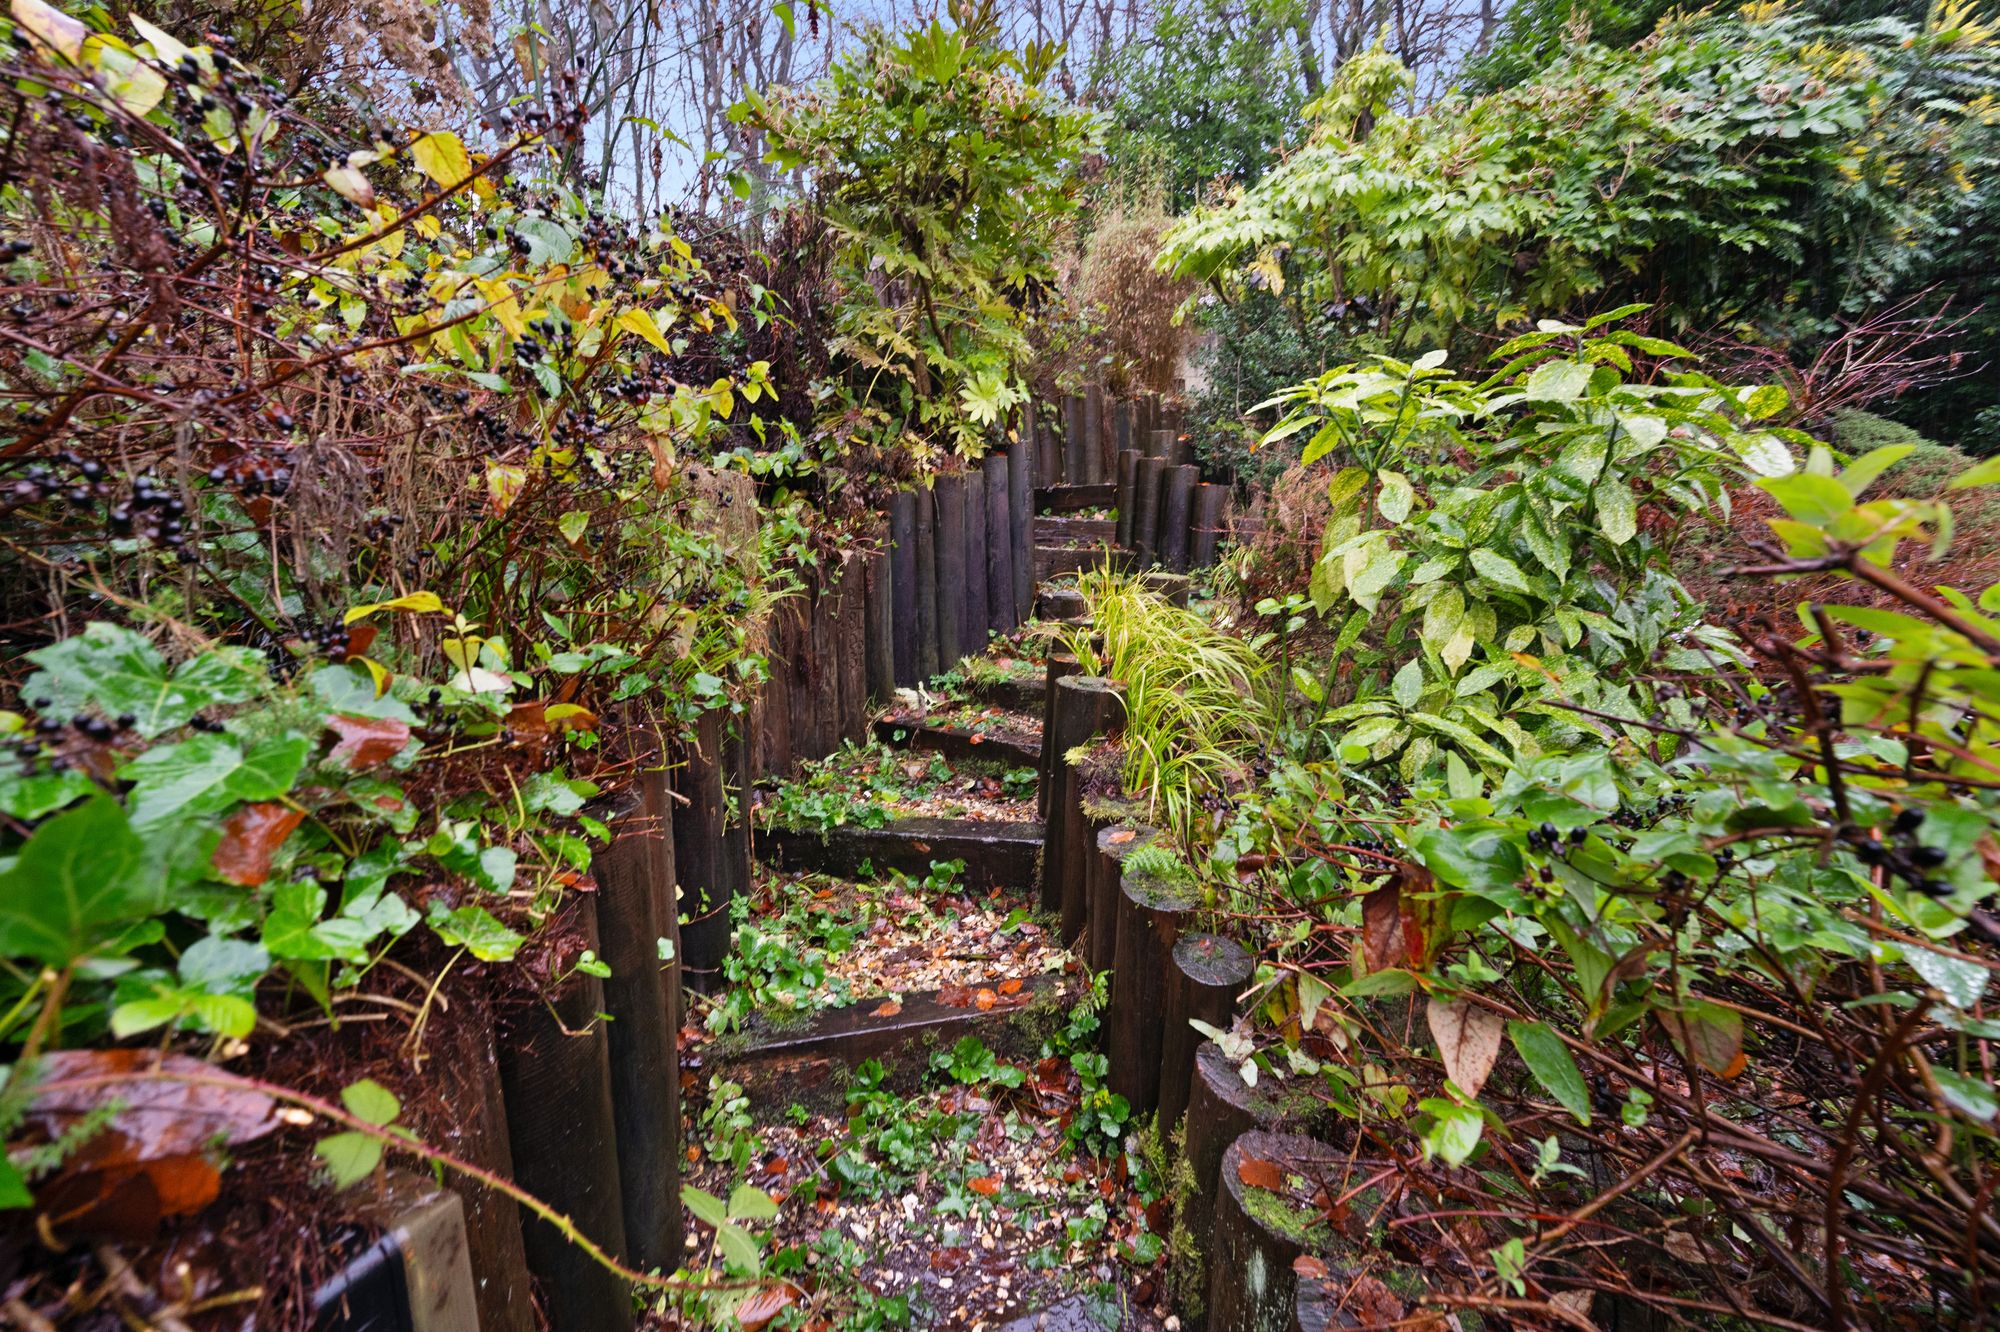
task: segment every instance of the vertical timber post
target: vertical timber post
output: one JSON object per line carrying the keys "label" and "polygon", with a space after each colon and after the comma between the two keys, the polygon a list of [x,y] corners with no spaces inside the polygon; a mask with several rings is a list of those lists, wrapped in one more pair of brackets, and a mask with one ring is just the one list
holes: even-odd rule
{"label": "vertical timber post", "polygon": [[1026,622],[1033,613],[1034,582],[1032,564],[1032,520],[1034,507],[1032,470],[1033,448],[1031,441],[1017,440],[1010,446],[1008,468],[1010,547],[1013,604],[1016,624]]}
{"label": "vertical timber post", "polygon": [[1135,1117],[1155,1110],[1159,1099],[1167,976],[1180,933],[1201,903],[1194,890],[1152,875],[1127,871],[1122,877],[1115,936],[1112,987],[1106,1018],[1109,1064],[1108,1088],[1127,1099]]}
{"label": "vertical timber post", "polygon": [[965,519],[966,541],[966,580],[965,619],[961,634],[967,655],[979,655],[985,651],[991,618],[988,600],[987,566],[989,562],[985,473],[982,468],[973,468],[966,477]]}
{"label": "vertical timber post", "polygon": [[1041,896],[1043,909],[1060,913],[1063,943],[1073,943],[1081,933],[1086,916],[1083,883],[1087,862],[1086,822],[1075,768],[1066,759],[1067,752],[1123,725],[1123,687],[1105,678],[1078,674],[1058,680],[1052,712],[1052,731],[1044,740],[1044,753],[1050,766],[1050,790],[1044,829]]}
{"label": "vertical timber post", "polygon": [[1189,532],[1193,491],[1199,473],[1197,468],[1188,465],[1170,467],[1165,479],[1157,544],[1161,562],[1171,573],[1185,573],[1188,566]]}
{"label": "vertical timber post", "polygon": [[927,681],[939,672],[938,610],[936,596],[936,497],[934,488],[915,491],[916,565],[916,683]]}
{"label": "vertical timber post", "polygon": [[937,505],[936,544],[936,580],[938,655],[937,672],[950,672],[965,654],[964,640],[966,583],[965,574],[966,541],[964,476],[958,474],[937,477],[932,490]]}
{"label": "vertical timber post", "polygon": [[1006,454],[994,453],[984,460],[986,515],[988,629],[1003,634],[1011,632],[1019,622],[1015,609],[1015,594],[1012,559],[1013,539],[1010,511],[1011,502],[1010,461]]}
{"label": "vertical timber post", "polygon": [[919,631],[917,559],[917,508],[919,497],[914,491],[902,490],[891,496],[889,516],[890,547],[891,629],[894,686],[912,688],[918,681],[918,651]]}

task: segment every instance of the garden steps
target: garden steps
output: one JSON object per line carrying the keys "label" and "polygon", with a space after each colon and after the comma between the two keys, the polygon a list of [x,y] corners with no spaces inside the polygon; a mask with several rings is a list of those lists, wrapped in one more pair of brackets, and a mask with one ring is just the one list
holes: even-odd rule
{"label": "garden steps", "polygon": [[871,729],[878,740],[893,747],[940,753],[951,763],[992,762],[1015,768],[1040,766],[1041,750],[1037,724],[1034,737],[991,734],[930,722],[919,716],[890,715],[877,719]]}
{"label": "garden steps", "polygon": [[1117,485],[1113,482],[1100,484],[1058,485],[1038,488],[1034,491],[1037,513],[1062,513],[1112,505],[1115,501]]}
{"label": "garden steps", "polygon": [[1039,582],[1064,575],[1107,568],[1124,569],[1130,564],[1130,554],[1103,546],[1060,546],[1050,547],[1037,545],[1033,553],[1035,576]]}
{"label": "garden steps", "polygon": [[879,874],[893,869],[921,879],[935,862],[962,860],[966,865],[962,880],[969,889],[1028,889],[1035,883],[1044,833],[1042,822],[922,818],[898,820],[876,829],[845,823],[822,832],[803,829],[771,828],[759,834],[754,847],[757,858],[779,869],[794,872],[818,872],[849,879],[857,877],[865,863]]}
{"label": "garden steps", "polygon": [[866,1060],[878,1060],[890,1070],[890,1085],[903,1092],[916,1087],[933,1051],[974,1034],[998,1055],[1022,1059],[1033,1055],[1049,1017],[1075,998],[1071,978],[1055,974],[1024,979],[1013,994],[998,993],[1005,979],[969,973],[966,985],[898,997],[876,996],[791,1021],[773,1021],[760,1017],[750,1031],[716,1039],[705,1059],[711,1069],[744,1086],[755,1104],[772,1100],[839,1105],[848,1072]]}
{"label": "garden steps", "polygon": [[1055,515],[1040,515],[1033,519],[1032,534],[1036,547],[1055,547],[1067,545],[1094,545],[1116,543],[1118,522],[1111,518],[1095,518]]}

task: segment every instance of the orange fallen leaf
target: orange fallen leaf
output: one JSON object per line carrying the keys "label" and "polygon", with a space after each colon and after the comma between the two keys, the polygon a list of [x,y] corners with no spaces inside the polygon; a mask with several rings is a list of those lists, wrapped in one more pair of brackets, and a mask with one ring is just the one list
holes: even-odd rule
{"label": "orange fallen leaf", "polygon": [[384,762],[400,753],[410,740],[411,729],[408,723],[395,718],[374,718],[345,714],[334,714],[327,719],[326,727],[340,737],[328,759],[350,771],[359,771]]}
{"label": "orange fallen leaf", "polygon": [[788,1284],[759,1289],[737,1307],[736,1316],[740,1325],[749,1332],[764,1328],[775,1317],[794,1303],[796,1288]]}
{"label": "orange fallen leaf", "polygon": [[885,1001],[872,1011],[872,1016],[887,1018],[899,1015],[903,1009],[899,1000],[891,999]]}
{"label": "orange fallen leaf", "polygon": [[975,1006],[981,1011],[988,1011],[995,1007],[998,1000],[993,990],[985,988],[980,988],[974,997]]}
{"label": "orange fallen leaf", "polygon": [[273,802],[260,802],[242,806],[224,822],[221,837],[212,856],[212,866],[225,881],[248,887],[260,886],[269,876],[272,856],[304,818],[304,812]]}
{"label": "orange fallen leaf", "polygon": [[1293,1261],[1294,1274],[1302,1278],[1313,1279],[1324,1278],[1328,1273],[1328,1268],[1325,1262],[1316,1256],[1309,1254],[1302,1254]]}
{"label": "orange fallen leaf", "polygon": [[1283,1173],[1275,1163],[1257,1158],[1245,1158],[1239,1161],[1238,1172],[1239,1179],[1244,1185],[1272,1192],[1282,1192],[1284,1187]]}
{"label": "orange fallen leaf", "polygon": [[1106,840],[1111,844],[1118,845],[1131,841],[1136,835],[1136,830],[1125,828],[1120,828],[1111,832]]}
{"label": "orange fallen leaf", "polygon": [[1001,983],[998,988],[999,994],[1011,996],[1019,992],[1024,984],[1019,978],[1012,978]]}
{"label": "orange fallen leaf", "polygon": [[1002,1183],[997,1177],[986,1176],[972,1179],[968,1182],[971,1189],[982,1196],[992,1196],[998,1193]]}

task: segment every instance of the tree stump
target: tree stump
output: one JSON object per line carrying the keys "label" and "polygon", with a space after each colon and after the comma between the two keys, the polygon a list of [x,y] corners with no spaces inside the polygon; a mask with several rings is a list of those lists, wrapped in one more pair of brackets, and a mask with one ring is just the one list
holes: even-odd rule
{"label": "tree stump", "polygon": [[1063,942],[1072,943],[1081,932],[1085,917],[1083,885],[1087,844],[1086,825],[1074,768],[1064,758],[1071,749],[1090,743],[1096,737],[1123,725],[1123,686],[1101,677],[1070,675],[1057,681],[1049,731],[1044,738],[1044,755],[1050,766],[1050,794],[1046,815],[1041,891],[1043,909],[1061,913]]}
{"label": "tree stump", "polygon": [[[1238,1137],[1224,1153],[1211,1232],[1207,1332],[1289,1332],[1296,1314],[1297,1281],[1292,1263],[1303,1254],[1331,1247],[1334,1233],[1309,1200],[1320,1177],[1338,1172],[1346,1155],[1314,1139],[1253,1130]],[[1243,1180],[1246,1167],[1282,1187],[1276,1191]]]}
{"label": "tree stump", "polygon": [[1110,1090],[1126,1098],[1135,1117],[1150,1112],[1158,1105],[1167,982],[1174,944],[1200,903],[1195,889],[1129,870],[1122,875],[1117,910],[1111,995],[1106,1016]]}
{"label": "tree stump", "polygon": [[1115,963],[1115,943],[1118,913],[1117,906],[1122,881],[1124,861],[1131,852],[1152,843],[1158,836],[1157,830],[1124,822],[1113,822],[1097,831],[1096,853],[1090,862],[1090,871],[1086,878],[1087,922],[1085,961],[1093,972],[1109,970]]}
{"label": "tree stump", "polygon": [[1191,1024],[1195,1019],[1225,1031],[1234,1019],[1236,1002],[1254,972],[1254,958],[1240,943],[1214,934],[1198,933],[1182,936],[1175,944],[1168,976],[1161,1060],[1161,1084],[1158,1125],[1164,1140],[1170,1138],[1188,1106],[1197,1048],[1206,1040]]}

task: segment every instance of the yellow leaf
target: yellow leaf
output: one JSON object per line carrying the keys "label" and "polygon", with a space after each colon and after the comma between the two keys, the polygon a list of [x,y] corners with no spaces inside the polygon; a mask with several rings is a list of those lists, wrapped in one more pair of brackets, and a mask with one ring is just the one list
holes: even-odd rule
{"label": "yellow leaf", "polygon": [[504,281],[492,279],[477,279],[473,285],[490,302],[490,311],[511,336],[518,338],[524,336],[527,330],[527,323],[511,286]]}
{"label": "yellow leaf", "polygon": [[524,467],[489,462],[486,467],[486,484],[490,506],[495,516],[504,515],[518,498],[526,484],[527,473]]}
{"label": "yellow leaf", "polygon": [[392,677],[390,672],[378,662],[369,657],[364,656],[359,658],[368,670],[374,683],[376,697],[382,697],[386,692]]}
{"label": "yellow leaf", "polygon": [[437,131],[425,135],[416,140],[411,150],[419,168],[441,187],[448,188],[458,185],[472,174],[471,162],[466,147],[457,135],[446,131]]}
{"label": "yellow leaf", "polygon": [[152,52],[162,63],[170,66],[178,64],[183,57],[192,53],[187,46],[140,15],[133,12],[128,18],[134,30],[151,48]]}
{"label": "yellow leaf", "polygon": [[62,56],[71,64],[81,64],[87,32],[83,23],[39,0],[11,0],[11,12],[15,22],[37,42],[49,50]]}
{"label": "yellow leaf", "polygon": [[123,110],[134,116],[145,116],[163,99],[167,81],[155,68],[144,62],[129,45],[107,34],[93,34],[84,43],[84,61],[100,73],[99,82]]}
{"label": "yellow leaf", "polygon": [[415,224],[418,233],[428,238],[434,240],[439,238],[442,233],[441,223],[434,214],[426,214],[417,220]]}
{"label": "yellow leaf", "polygon": [[349,625],[383,610],[403,611],[413,613],[436,613],[445,610],[442,601],[436,594],[428,591],[420,591],[385,601],[355,606],[345,613],[343,625]]}
{"label": "yellow leaf", "polygon": [[648,311],[641,309],[631,309],[621,313],[616,320],[617,327],[635,334],[664,354],[672,355],[671,347]]}

